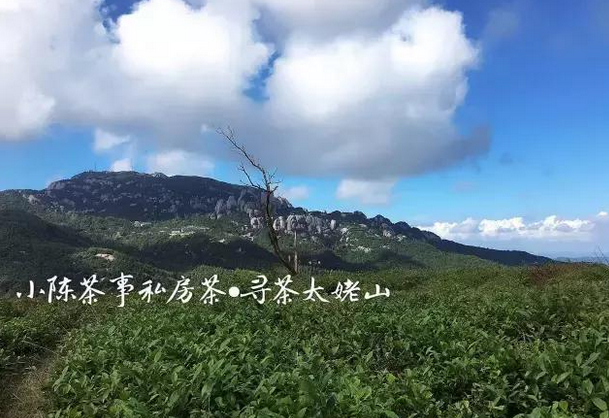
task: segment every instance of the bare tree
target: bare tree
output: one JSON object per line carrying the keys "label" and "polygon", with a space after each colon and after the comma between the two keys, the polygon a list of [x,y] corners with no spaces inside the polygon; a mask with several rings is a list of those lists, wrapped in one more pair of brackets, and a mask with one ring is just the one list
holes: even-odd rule
{"label": "bare tree", "polygon": [[234,150],[238,152],[247,161],[248,165],[258,173],[255,177],[251,174],[243,163],[240,163],[239,170],[243,173],[247,180],[247,184],[252,187],[261,192],[263,196],[263,207],[265,223],[273,250],[276,256],[292,275],[297,275],[298,271],[297,258],[296,252],[294,255],[294,264],[290,263],[290,259],[281,248],[277,232],[274,227],[274,218],[273,197],[281,182],[276,179],[276,170],[269,171],[251,154],[247,151],[243,145],[239,144],[235,138],[235,134],[231,127],[217,129],[217,132],[229,142]]}

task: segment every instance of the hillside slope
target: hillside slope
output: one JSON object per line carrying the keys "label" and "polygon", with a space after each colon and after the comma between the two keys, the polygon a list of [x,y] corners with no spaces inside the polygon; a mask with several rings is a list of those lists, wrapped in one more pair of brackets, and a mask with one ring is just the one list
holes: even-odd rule
{"label": "hillside slope", "polygon": [[[137,258],[166,269],[181,271],[203,264],[218,265],[224,267],[264,268],[274,263],[264,232],[260,192],[252,188],[199,177],[152,175],[130,172],[85,172],[68,179],[55,182],[43,190],[13,190],[0,192],[0,209],[16,209],[35,214],[54,224],[66,226],[105,246],[120,248]],[[292,247],[296,236],[298,250],[305,265],[318,265],[322,268],[356,271],[388,267],[437,267],[479,264],[483,260],[508,265],[543,264],[552,260],[520,251],[503,251],[469,246],[445,240],[430,232],[419,230],[402,221],[394,223],[380,215],[370,218],[359,212],[320,212],[292,206],[286,199],[274,198],[276,212],[275,227],[286,247]]]}

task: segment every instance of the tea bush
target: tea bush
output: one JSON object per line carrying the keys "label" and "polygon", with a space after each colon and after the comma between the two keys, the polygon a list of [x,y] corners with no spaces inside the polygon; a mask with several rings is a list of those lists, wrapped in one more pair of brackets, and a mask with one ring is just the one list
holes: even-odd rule
{"label": "tea bush", "polygon": [[[278,306],[270,301],[260,306],[252,300],[223,298],[215,307],[205,306],[195,298],[187,305],[158,303],[148,305],[131,300],[125,308],[112,310],[105,320],[88,323],[70,335],[61,349],[57,371],[52,384],[52,416],[59,417],[538,417],[608,417],[609,392],[609,271],[601,267],[583,267],[558,271],[542,284],[534,283],[528,270],[493,267],[488,269],[408,272],[392,271],[371,277],[359,274],[341,276],[361,279],[363,290],[370,290],[375,282],[393,289],[392,297],[366,301],[322,304],[296,300],[287,306]],[[326,286],[337,278],[335,274],[318,278]]]}
{"label": "tea bush", "polygon": [[91,320],[97,316],[90,313],[103,311],[102,307],[86,307],[76,304],[49,304],[41,300],[30,301],[20,300],[0,299],[0,378],[3,374],[12,373],[21,374],[24,367],[32,363],[33,358],[51,353],[57,344],[67,336],[70,330],[80,325],[82,320]]}

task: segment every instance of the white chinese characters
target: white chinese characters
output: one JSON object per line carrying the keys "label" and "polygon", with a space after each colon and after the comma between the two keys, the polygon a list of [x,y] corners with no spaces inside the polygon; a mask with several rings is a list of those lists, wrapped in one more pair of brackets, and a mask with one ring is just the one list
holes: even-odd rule
{"label": "white chinese characters", "polygon": [[367,291],[363,292],[359,282],[348,279],[337,283],[329,290],[316,283],[315,277],[305,280],[287,275],[279,278],[271,285],[266,275],[260,275],[250,282],[249,289],[241,289],[236,286],[222,287],[220,277],[216,274],[202,280],[199,287],[191,283],[191,279],[184,276],[174,282],[169,297],[162,295],[169,293],[164,283],[147,279],[137,286],[137,279],[121,272],[120,276],[109,280],[93,275],[79,282],[81,292],[73,288],[71,279],[63,277],[60,281],[56,275],[46,280],[47,285],[36,292],[36,283],[30,279],[28,294],[16,292],[17,298],[25,297],[31,299],[43,294],[48,304],[57,301],[66,302],[73,300],[89,305],[97,303],[101,297],[110,292],[110,287],[114,287],[119,300],[118,307],[124,308],[131,293],[136,292],[140,300],[148,304],[155,300],[160,300],[168,303],[188,304],[199,291],[198,301],[211,306],[218,304],[223,299],[233,298],[252,299],[262,306],[268,299],[280,306],[291,304],[297,299],[310,303],[326,304],[335,301],[342,303],[353,303],[361,301],[362,291],[364,301],[390,296],[390,290],[375,283],[373,292]]}

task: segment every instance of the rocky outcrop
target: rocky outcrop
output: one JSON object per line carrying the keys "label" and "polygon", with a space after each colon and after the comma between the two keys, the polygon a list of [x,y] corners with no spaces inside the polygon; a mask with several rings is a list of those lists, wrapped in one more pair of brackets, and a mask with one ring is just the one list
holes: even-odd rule
{"label": "rocky outcrop", "polygon": [[[228,216],[244,216],[247,220],[242,224],[245,231],[255,231],[265,228],[263,205],[266,194],[254,188],[226,183],[208,178],[181,176],[169,177],[159,172],[151,175],[132,172],[85,172],[69,179],[53,182],[43,191],[13,191],[0,193],[0,203],[3,194],[13,200],[20,195],[24,205],[40,209],[69,213],[82,213],[123,218],[143,222],[202,214],[218,219]],[[327,236],[344,234],[344,225],[357,225],[363,228],[370,228],[372,233],[388,238],[417,239],[428,241],[440,240],[436,235],[413,228],[404,222],[393,223],[381,214],[369,219],[363,212],[311,212],[301,208],[294,208],[285,198],[272,196],[272,202],[276,215],[273,226],[278,232],[288,234],[296,233],[300,236]]]}
{"label": "rocky outcrop", "polygon": [[319,216],[315,216],[311,214],[290,214],[286,217],[280,216],[275,219],[273,226],[275,230],[287,233],[305,233],[311,235],[328,233],[334,230],[337,224],[336,220],[326,218]]}
{"label": "rocky outcrop", "polygon": [[264,219],[259,217],[252,217],[250,220],[250,226],[255,230],[257,230],[263,228],[264,224]]}
{"label": "rocky outcrop", "polygon": [[[60,212],[86,213],[124,218],[143,221],[168,219],[196,214],[208,214],[216,219],[228,215],[242,213],[250,217],[261,216],[261,192],[253,188],[226,183],[209,178],[182,176],[174,176],[170,177],[157,173],[151,175],[133,172],[85,172],[69,179],[53,182],[43,191],[29,191],[27,198],[29,203],[45,209]],[[277,210],[288,210],[292,205],[284,198],[273,198],[273,203]]]}

